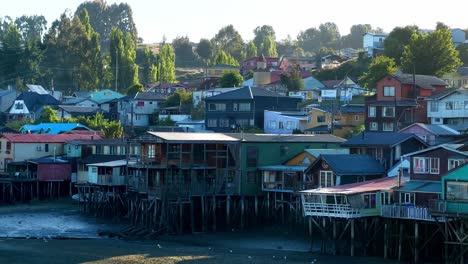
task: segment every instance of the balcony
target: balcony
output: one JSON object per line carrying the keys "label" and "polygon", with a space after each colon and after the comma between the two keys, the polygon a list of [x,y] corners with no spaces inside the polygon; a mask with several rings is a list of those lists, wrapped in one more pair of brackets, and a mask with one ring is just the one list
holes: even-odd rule
{"label": "balcony", "polygon": [[313,189],[314,185],[310,182],[290,182],[276,181],[274,182],[263,182],[262,187],[262,191],[275,192],[285,192],[292,193],[298,191],[310,189]]}
{"label": "balcony", "polygon": [[337,204],[315,203],[303,202],[304,216],[323,216],[327,217],[350,218],[357,218],[361,217],[360,210],[356,208],[352,208],[349,204]]}
{"label": "balcony", "polygon": [[460,216],[464,216],[468,215],[468,201],[464,200],[429,200],[429,211],[434,215],[441,215]]}
{"label": "balcony", "polygon": [[429,208],[425,207],[418,207],[411,204],[394,204],[392,205],[382,205],[381,210],[381,216],[384,217],[391,218],[408,219],[428,221],[435,221],[430,213]]}
{"label": "balcony", "polygon": [[[97,175],[97,180],[96,182],[91,182],[94,183],[100,185],[125,185],[125,177],[123,176],[115,176],[107,174],[102,174],[104,175]],[[91,179],[90,178],[90,183],[91,181]]]}

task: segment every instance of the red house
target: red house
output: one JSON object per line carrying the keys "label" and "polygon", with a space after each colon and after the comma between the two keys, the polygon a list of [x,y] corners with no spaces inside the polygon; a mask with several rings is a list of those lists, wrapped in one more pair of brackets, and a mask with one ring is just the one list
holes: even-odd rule
{"label": "red house", "polygon": [[243,75],[248,73],[251,70],[256,71],[254,70],[261,69],[277,68],[279,59],[274,57],[266,57],[262,55],[263,56],[249,58],[243,61],[241,67],[241,72]]}
{"label": "red house", "polygon": [[376,95],[366,100],[366,107],[367,111],[366,122],[366,129],[369,131],[397,131],[415,122],[427,123],[427,103],[425,99],[433,95],[441,93],[445,91],[448,84],[442,80],[434,76],[405,74],[397,74],[393,75],[388,75],[378,81]]}
{"label": "red house", "polygon": [[39,159],[29,160],[30,168],[33,173],[33,178],[37,178],[40,181],[71,181],[71,165],[69,161],[58,157],[48,156]]}

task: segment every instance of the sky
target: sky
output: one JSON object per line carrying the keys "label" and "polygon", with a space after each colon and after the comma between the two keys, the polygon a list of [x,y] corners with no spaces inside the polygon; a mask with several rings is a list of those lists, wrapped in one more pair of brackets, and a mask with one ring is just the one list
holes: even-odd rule
{"label": "sky", "polygon": [[[428,0],[424,1],[410,0],[377,1],[373,0],[330,0],[326,1],[310,0],[237,0],[233,1],[215,0],[135,0],[121,1],[107,0],[107,4],[126,2],[131,6],[135,23],[140,37],[147,43],[157,43],[162,41],[164,36],[168,42],[177,37],[187,36],[193,42],[197,42],[202,38],[211,39],[222,27],[232,24],[245,41],[253,39],[253,31],[257,26],[271,25],[276,33],[277,40],[285,39],[289,34],[294,40],[300,32],[312,27],[318,27],[321,23],[334,22],[339,28],[341,35],[348,34],[351,26],[355,24],[371,24],[373,28],[380,27],[387,33],[397,26],[416,25],[422,29],[433,29],[438,21],[442,22],[452,28],[468,29],[468,21],[466,13],[467,4],[461,4],[466,0]],[[60,16],[67,8],[72,14],[83,0],[7,0],[2,2],[0,10],[0,17],[9,16],[13,18],[23,15],[44,15],[49,24]]]}

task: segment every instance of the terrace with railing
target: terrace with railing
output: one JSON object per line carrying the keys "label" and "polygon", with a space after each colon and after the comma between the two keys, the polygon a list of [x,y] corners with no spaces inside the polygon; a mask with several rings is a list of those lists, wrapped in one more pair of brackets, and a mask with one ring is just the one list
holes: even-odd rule
{"label": "terrace with railing", "polygon": [[303,202],[304,214],[306,216],[323,216],[327,217],[350,218],[357,218],[361,217],[360,209],[351,207],[349,204],[335,204],[317,203]]}
{"label": "terrace with railing", "polygon": [[425,207],[414,206],[413,204],[393,204],[389,205],[381,205],[381,216],[384,217],[390,218],[409,219],[418,220],[431,221],[435,221],[431,214],[429,208]]}

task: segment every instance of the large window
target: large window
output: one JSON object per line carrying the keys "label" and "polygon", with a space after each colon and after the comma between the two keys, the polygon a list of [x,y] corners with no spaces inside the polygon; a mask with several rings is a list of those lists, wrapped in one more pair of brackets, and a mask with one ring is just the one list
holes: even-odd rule
{"label": "large window", "polygon": [[229,120],[227,119],[219,119],[219,127],[229,127]]}
{"label": "large window", "polygon": [[147,147],[147,157],[150,158],[155,158],[155,145],[149,144],[151,145],[147,145],[148,149]]}
{"label": "large window", "polygon": [[286,124],[286,129],[295,129],[296,127],[295,128],[295,123],[292,121],[287,121]]}
{"label": "large window", "polygon": [[371,117],[376,117],[376,107],[374,106],[369,106],[368,116]]}
{"label": "large window", "polygon": [[384,96],[395,96],[395,87],[391,86],[386,86],[382,87],[384,88]]}
{"label": "large window", "polygon": [[320,171],[320,181],[319,183],[320,187],[329,187],[334,186],[333,176],[333,172],[331,171]]}
{"label": "large window", "polygon": [[454,168],[458,167],[464,163],[466,161],[463,159],[448,159],[448,170],[454,169]]}
{"label": "large window", "polygon": [[276,129],[276,121],[274,120],[269,120],[268,124],[268,128],[272,129]]}
{"label": "large window", "polygon": [[249,103],[239,103],[239,111],[250,111],[251,109],[251,104]]}
{"label": "large window", "polygon": [[247,167],[257,167],[258,161],[258,148],[256,147],[247,147]]}
{"label": "large window", "polygon": [[464,181],[447,181],[446,184],[446,199],[449,200],[463,200],[468,201],[468,182]]}
{"label": "large window", "polygon": [[210,127],[217,127],[217,119],[208,119],[207,122],[207,126]]}
{"label": "large window", "polygon": [[365,205],[365,208],[376,208],[376,195],[375,193],[372,193],[368,194],[364,194],[363,197]]}
{"label": "large window", "polygon": [[414,204],[415,202],[415,194],[413,193],[401,193],[400,196],[400,202],[406,204]]}
{"label": "large window", "polygon": [[438,112],[439,110],[439,103],[434,101],[430,103],[430,111],[433,112]]}
{"label": "large window", "polygon": [[393,131],[394,127],[393,124],[394,126],[393,122],[384,122],[383,125],[383,131]]}
{"label": "large window", "polygon": [[279,122],[278,128],[280,129],[284,129],[284,122],[283,121],[279,121]]}
{"label": "large window", "polygon": [[226,109],[226,104],[218,103],[210,103],[209,106],[209,111],[225,111]]}
{"label": "large window", "polygon": [[416,174],[428,174],[426,173],[433,174],[439,174],[439,167],[440,165],[439,158],[421,157],[414,157],[413,160],[413,172]]}
{"label": "large window", "polygon": [[382,116],[385,117],[395,117],[395,107],[383,107]]}
{"label": "large window", "polygon": [[322,123],[326,121],[326,117],[324,116],[317,116],[317,123]]}

